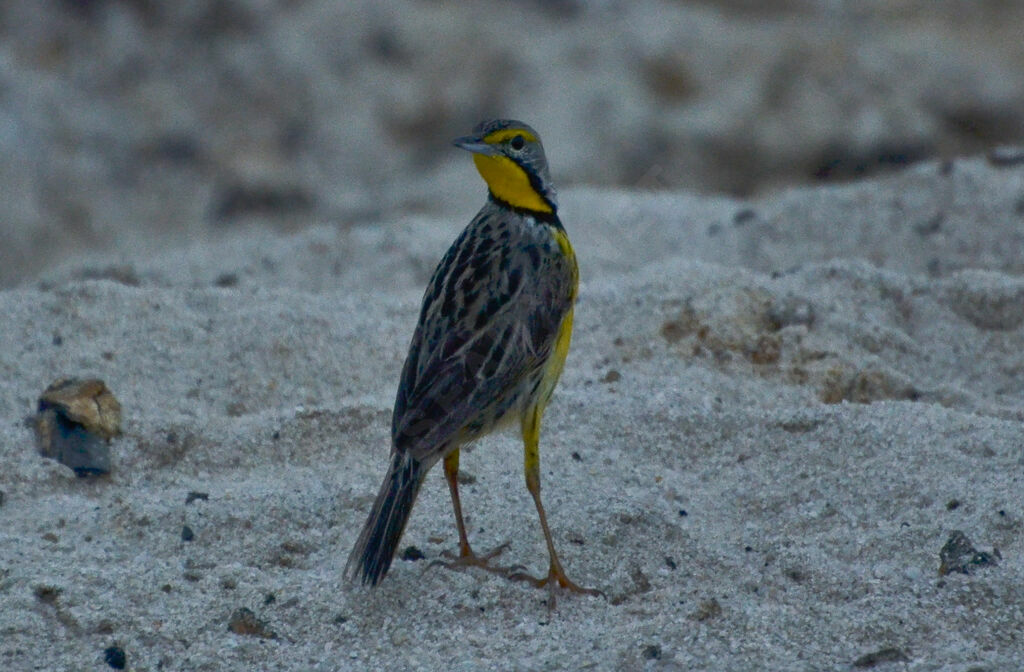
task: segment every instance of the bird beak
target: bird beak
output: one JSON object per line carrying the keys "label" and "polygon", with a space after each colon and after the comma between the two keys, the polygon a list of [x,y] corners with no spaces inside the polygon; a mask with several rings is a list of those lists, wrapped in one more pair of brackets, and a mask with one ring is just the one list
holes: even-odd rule
{"label": "bird beak", "polygon": [[453,144],[458,147],[476,154],[487,155],[494,155],[499,153],[495,147],[482,141],[480,137],[476,136],[465,136],[454,139]]}

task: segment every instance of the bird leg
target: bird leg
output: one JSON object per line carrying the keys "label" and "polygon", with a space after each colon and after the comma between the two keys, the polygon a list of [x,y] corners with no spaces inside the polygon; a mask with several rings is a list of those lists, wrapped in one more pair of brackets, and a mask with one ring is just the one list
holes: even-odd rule
{"label": "bird leg", "polygon": [[478,567],[494,573],[506,575],[510,572],[512,568],[498,567],[492,567],[488,562],[493,558],[498,556],[509,546],[507,542],[482,555],[478,555],[471,549],[466,531],[462,512],[457,480],[459,464],[459,450],[457,449],[444,458],[444,471],[452,501],[459,538],[459,550],[458,555],[448,552],[442,554],[451,559],[447,562],[438,560],[437,563],[452,569],[460,569],[466,567]]}
{"label": "bird leg", "polygon": [[539,588],[546,586],[553,590],[555,586],[577,593],[605,596],[600,590],[582,587],[570,580],[564,570],[557,555],[540,496],[539,428],[541,411],[537,409],[526,414],[523,421],[524,461],[526,484],[535,504],[546,543],[550,560],[548,576],[540,579],[521,572],[511,573],[508,578],[528,582]]}

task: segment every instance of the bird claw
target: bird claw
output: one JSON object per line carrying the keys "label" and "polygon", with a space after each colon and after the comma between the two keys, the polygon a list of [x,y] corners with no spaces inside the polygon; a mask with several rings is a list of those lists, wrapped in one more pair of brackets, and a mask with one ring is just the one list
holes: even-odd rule
{"label": "bird claw", "polygon": [[474,553],[468,545],[457,554],[449,551],[443,551],[442,555],[449,560],[433,560],[428,567],[439,565],[454,570],[460,571],[470,567],[477,567],[493,573],[506,576],[516,568],[514,567],[500,567],[490,565],[489,561],[498,556],[511,545],[508,541],[481,555]]}
{"label": "bird claw", "polygon": [[451,551],[442,551],[441,555],[451,560],[453,564],[465,564],[474,565],[481,561],[485,562],[500,555],[510,546],[510,542],[506,542],[481,555],[476,554],[468,546],[457,554]]}
{"label": "bird claw", "polygon": [[481,555],[474,553],[468,544],[457,553],[443,550],[442,555],[446,560],[437,559],[431,562],[427,567],[441,566],[454,570],[461,571],[471,567],[476,567],[504,577],[510,580],[528,583],[537,588],[547,587],[550,593],[549,610],[554,609],[556,592],[560,589],[575,593],[607,598],[605,593],[596,589],[583,587],[573,582],[566,576],[559,563],[552,564],[547,576],[542,578],[535,577],[527,572],[525,566],[518,564],[505,567],[491,565],[490,560],[498,556],[511,545],[507,542]]}
{"label": "bird claw", "polygon": [[606,598],[605,593],[597,589],[583,587],[570,580],[560,568],[552,567],[546,577],[542,578],[535,577],[525,572],[516,572],[508,574],[509,579],[528,583],[537,588],[548,587],[551,594],[551,600],[550,607],[554,607],[556,587],[575,593],[601,597]]}

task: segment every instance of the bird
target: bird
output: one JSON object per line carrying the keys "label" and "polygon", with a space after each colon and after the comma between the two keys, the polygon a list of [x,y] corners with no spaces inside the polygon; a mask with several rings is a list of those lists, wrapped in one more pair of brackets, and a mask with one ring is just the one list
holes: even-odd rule
{"label": "bird", "polygon": [[[401,374],[392,417],[390,465],[368,516],[343,572],[350,581],[376,586],[388,572],[426,473],[441,460],[450,493],[459,540],[459,553],[449,567],[479,567],[539,586],[595,595],[602,592],[571,582],[558,558],[541,498],[539,440],[543,414],[561,374],[569,350],[579,278],[576,255],[558,215],[557,200],[540,136],[530,125],[511,119],[495,119],[480,123],[470,135],[454,139],[454,146],[469,151],[488,190],[485,204],[449,248],[434,271],[424,293],[418,320]],[[515,569],[492,566],[489,561],[508,545],[477,556],[467,538],[458,489],[459,451],[494,430],[518,423],[523,442],[525,482],[536,508],[550,559],[547,576],[535,577]]]}

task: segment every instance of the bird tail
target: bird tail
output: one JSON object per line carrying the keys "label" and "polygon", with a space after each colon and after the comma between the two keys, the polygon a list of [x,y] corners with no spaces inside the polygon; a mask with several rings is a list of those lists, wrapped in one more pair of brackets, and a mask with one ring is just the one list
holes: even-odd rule
{"label": "bird tail", "polygon": [[365,525],[347,561],[344,574],[350,580],[376,586],[388,571],[407,522],[425,474],[420,462],[406,454],[395,453]]}

